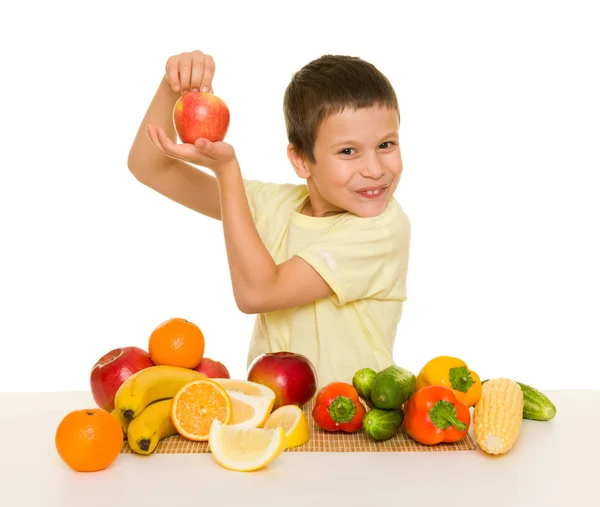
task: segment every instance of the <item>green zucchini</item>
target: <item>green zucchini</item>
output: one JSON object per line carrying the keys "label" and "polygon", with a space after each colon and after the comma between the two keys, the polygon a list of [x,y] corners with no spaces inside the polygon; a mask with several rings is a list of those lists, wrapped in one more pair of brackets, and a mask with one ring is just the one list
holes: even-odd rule
{"label": "green zucchini", "polygon": [[[555,417],[556,413],[556,407],[548,397],[538,390],[526,384],[519,382],[516,383],[521,387],[524,397],[523,419],[542,421],[548,421]],[[482,386],[488,379],[482,381]]]}

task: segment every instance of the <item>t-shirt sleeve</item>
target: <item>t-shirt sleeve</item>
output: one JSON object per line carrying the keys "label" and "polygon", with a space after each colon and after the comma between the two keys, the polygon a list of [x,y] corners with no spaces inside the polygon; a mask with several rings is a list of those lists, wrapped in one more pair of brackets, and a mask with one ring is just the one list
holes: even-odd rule
{"label": "t-shirt sleeve", "polygon": [[374,221],[359,219],[352,225],[336,231],[325,233],[317,240],[294,254],[311,264],[333,290],[333,301],[340,306],[352,301],[365,298],[396,298],[404,300],[409,247],[410,225],[405,216],[399,216],[400,220],[394,220],[385,225]]}
{"label": "t-shirt sleeve", "polygon": [[250,209],[255,224],[261,216],[262,212],[269,203],[275,194],[278,192],[280,185],[268,182],[263,182],[256,180],[250,180],[244,179],[244,185]]}

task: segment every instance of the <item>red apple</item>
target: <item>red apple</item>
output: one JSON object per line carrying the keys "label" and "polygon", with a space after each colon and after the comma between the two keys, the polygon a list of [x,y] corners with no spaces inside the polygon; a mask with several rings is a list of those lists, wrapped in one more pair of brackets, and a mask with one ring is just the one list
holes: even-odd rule
{"label": "red apple", "polygon": [[317,372],[309,359],[301,354],[286,351],[280,352],[263,354],[254,359],[248,370],[248,380],[264,385],[272,389],[276,395],[273,411],[283,405],[293,404],[301,407],[315,395],[317,387]]}
{"label": "red apple", "polygon": [[215,361],[204,356],[199,365],[193,369],[197,371],[205,374],[209,378],[230,378],[230,375],[227,369],[221,362]]}
{"label": "red apple", "polygon": [[115,394],[123,382],[132,375],[137,372],[146,368],[154,365],[148,353],[141,348],[129,346],[131,347],[118,348],[113,350],[102,356],[92,368],[90,376],[90,381],[91,389],[94,399],[99,407],[110,412],[114,409],[114,400]]}
{"label": "red apple", "polygon": [[193,144],[198,138],[204,138],[214,142],[224,140],[229,125],[230,115],[228,107],[223,100],[211,93],[205,92],[188,92],[178,99],[173,110],[173,120],[175,128],[182,142]]}

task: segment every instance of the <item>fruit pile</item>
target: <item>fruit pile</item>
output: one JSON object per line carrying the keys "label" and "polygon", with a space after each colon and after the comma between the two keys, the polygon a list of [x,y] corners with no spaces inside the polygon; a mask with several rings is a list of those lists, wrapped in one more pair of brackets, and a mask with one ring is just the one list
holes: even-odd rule
{"label": "fruit pile", "polygon": [[249,367],[246,379],[231,379],[225,365],[204,356],[205,344],[203,333],[193,322],[174,317],[158,325],[149,337],[148,351],[133,346],[113,350],[98,360],[91,370],[90,387],[98,407],[71,411],[63,419],[56,430],[55,443],[58,454],[67,465],[77,471],[96,471],[106,469],[120,454],[125,438],[132,451],[140,455],[150,455],[161,440],[175,434],[192,441],[206,441],[216,462],[224,468],[239,471],[258,470],[276,459],[285,449],[304,444],[310,439],[309,425],[302,407],[316,395],[311,417],[323,431],[351,433],[362,430],[375,441],[389,440],[402,428],[409,437],[424,445],[458,441],[465,437],[471,425],[480,448],[488,454],[504,454],[510,450],[518,437],[523,419],[548,421],[556,415],[556,407],[544,394],[530,386],[505,378],[483,380],[460,359],[448,356],[438,356],[429,361],[416,376],[406,369],[394,364],[380,371],[365,367],[356,372],[351,382],[330,382],[317,393],[317,372],[308,358],[292,352],[267,353],[257,357]]}
{"label": "fruit pile", "polygon": [[173,318],[158,325],[149,336],[148,351],[135,347],[116,349],[101,357],[91,370],[90,379],[91,391],[98,408],[75,410],[66,415],[56,430],[55,443],[58,454],[67,465],[77,471],[98,471],[107,468],[120,454],[125,438],[135,454],[150,455],[162,439],[177,434],[192,441],[207,441],[211,452],[217,463],[226,468],[239,471],[257,470],[278,457],[285,449],[303,444],[310,439],[308,422],[301,407],[315,395],[317,383],[317,374],[311,362],[301,355],[287,352],[268,353],[256,358],[249,368],[247,380],[231,379],[227,368],[220,362],[204,357],[205,337],[197,325],[185,319]]}

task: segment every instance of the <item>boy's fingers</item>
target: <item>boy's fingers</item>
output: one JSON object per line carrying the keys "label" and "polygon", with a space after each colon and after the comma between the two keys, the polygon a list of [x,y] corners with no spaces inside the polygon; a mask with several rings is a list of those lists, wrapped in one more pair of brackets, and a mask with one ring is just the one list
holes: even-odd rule
{"label": "boy's fingers", "polygon": [[204,92],[212,90],[212,80],[214,76],[215,72],[215,63],[213,59],[210,55],[205,55],[204,70],[202,80],[199,86],[199,90]]}
{"label": "boy's fingers", "polygon": [[165,151],[163,148],[157,135],[157,131],[156,127],[150,126],[146,127],[146,131],[152,143],[157,150],[158,151],[163,154],[166,155]]}
{"label": "boy's fingers", "polygon": [[186,160],[197,153],[194,147],[188,144],[179,144],[172,141],[161,128],[157,127],[158,135],[157,137],[164,154],[171,157]]}
{"label": "boy's fingers", "polygon": [[161,147],[166,155],[180,157],[181,155],[178,149],[179,146],[170,139],[166,134],[163,129],[157,127],[157,137],[159,144],[160,142]]}
{"label": "boy's fingers", "polygon": [[172,57],[168,59],[166,66],[166,69],[165,69],[168,82],[171,86],[174,91],[179,91],[181,88],[179,78],[178,69],[178,65],[175,59]]}
{"label": "boy's fingers", "polygon": [[182,92],[190,90],[190,85],[192,70],[192,57],[189,55],[185,55],[180,58],[179,63],[179,70],[180,88]]}
{"label": "boy's fingers", "polygon": [[203,154],[213,159],[216,152],[217,148],[215,144],[208,140],[203,138],[198,138],[194,144]]}
{"label": "boy's fingers", "polygon": [[192,69],[190,84],[190,91],[200,91],[201,85],[205,71],[204,55],[201,53],[199,54],[195,54],[193,58]]}

